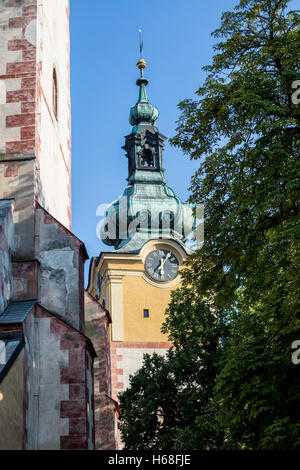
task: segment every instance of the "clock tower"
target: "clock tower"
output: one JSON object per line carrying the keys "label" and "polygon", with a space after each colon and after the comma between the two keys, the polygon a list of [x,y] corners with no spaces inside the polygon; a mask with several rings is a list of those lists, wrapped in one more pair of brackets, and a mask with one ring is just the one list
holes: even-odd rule
{"label": "clock tower", "polygon": [[190,251],[186,244],[188,236],[194,228],[194,220],[191,207],[181,201],[167,184],[164,174],[163,161],[164,138],[155,125],[159,115],[158,109],[149,102],[146,89],[149,81],[144,77],[145,61],[141,58],[137,65],[140,71],[140,78],[136,81],[139,88],[139,97],[136,105],[131,108],[129,120],[133,130],[125,139],[124,149],[128,160],[128,184],[122,196],[107,208],[104,221],[100,230],[100,236],[104,243],[114,248],[113,252],[103,252],[91,261],[88,292],[103,306],[109,311],[111,318],[110,341],[111,363],[111,396],[116,400],[119,392],[125,390],[129,385],[129,376],[133,374],[141,367],[144,353],[153,353],[164,354],[171,345],[166,335],[161,332],[165,311],[170,301],[172,290],[180,285],[180,271],[184,262]]}

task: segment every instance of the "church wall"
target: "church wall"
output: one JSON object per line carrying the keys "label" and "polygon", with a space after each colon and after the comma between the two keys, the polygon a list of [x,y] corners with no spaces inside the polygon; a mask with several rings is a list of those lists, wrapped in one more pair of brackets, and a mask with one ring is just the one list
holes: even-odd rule
{"label": "church wall", "polygon": [[34,402],[34,393],[35,387],[34,380],[35,376],[34,363],[35,355],[32,340],[34,332],[33,328],[34,324],[34,314],[31,312],[27,317],[23,325],[23,329],[25,341],[24,360],[24,376],[23,389],[24,393],[23,408],[23,450],[32,449],[35,441],[33,437],[30,433],[35,427],[35,421],[36,423],[34,412],[36,410],[36,406]]}
{"label": "church wall", "polygon": [[5,450],[22,450],[23,446],[23,375],[24,349],[20,354],[0,386],[0,449]]}
{"label": "church wall", "polygon": [[12,293],[12,274],[11,253],[13,252],[14,244],[14,235],[12,213],[12,201],[4,201],[0,207],[0,218],[1,216],[1,211],[5,210],[5,213],[8,205],[11,205],[9,212],[6,215],[2,224],[0,224],[0,315],[4,311],[11,297]]}
{"label": "church wall", "polygon": [[36,123],[35,112],[36,86],[36,0],[0,0],[0,144],[0,198],[15,198],[14,212],[15,232],[15,255],[19,258],[33,258],[34,252],[34,230],[33,221],[34,187]]}
{"label": "church wall", "polygon": [[83,335],[52,315],[40,306],[36,306],[35,313],[28,316],[25,323],[26,349],[26,394],[24,416],[25,416],[26,440],[23,447],[27,449],[49,450],[82,449],[93,449],[93,423],[91,416],[93,407],[92,386],[92,356],[87,346],[87,339]]}
{"label": "church wall", "polygon": [[35,25],[37,0],[0,0],[0,50],[1,54],[0,69],[0,154],[12,154],[17,153],[33,155],[35,147],[35,93],[36,83],[35,79],[36,63],[36,50],[35,46],[36,40]]}
{"label": "church wall", "polygon": [[[97,268],[102,276],[100,295],[100,301],[104,301],[109,308],[112,319],[110,343],[111,371],[111,395],[114,400],[118,401],[118,393],[126,389],[129,385],[129,376],[134,374],[142,366],[144,354],[156,354],[164,355],[172,345],[168,340],[168,336],[161,333],[161,327],[165,317],[165,311],[169,305],[172,289],[180,286],[180,279],[172,281],[168,284],[154,285],[153,281],[146,279],[144,266],[141,256],[136,254],[126,255],[121,253],[112,255],[108,253],[103,255],[102,261],[96,269],[92,270],[89,288],[95,295],[97,282]],[[144,318],[144,309],[149,310],[149,318]]]}
{"label": "church wall", "polygon": [[[8,0],[0,0],[0,161],[14,161],[26,158],[35,159],[31,174],[32,182],[35,177],[35,196],[41,205],[69,229],[71,225],[71,126],[69,42],[69,0]],[[54,67],[57,73],[58,95],[58,113],[56,118],[53,107],[53,73]],[[25,188],[20,180],[18,185],[25,195],[28,181],[25,181]]]}
{"label": "church wall", "polygon": [[12,157],[12,160],[6,156],[0,155],[0,199],[15,199],[13,215],[15,236],[15,242],[14,257],[21,259],[34,259],[34,160],[30,159],[22,160],[17,156]]}
{"label": "church wall", "polygon": [[[130,342],[134,341],[145,342],[161,342],[168,341],[167,335],[161,333],[161,326],[165,318],[165,312],[169,304],[171,297],[171,293],[174,288],[180,287],[180,278],[165,284],[154,285],[153,281],[149,280],[145,274],[145,269],[141,258],[137,255],[131,255],[131,259],[122,254],[112,257],[108,252],[107,257],[107,261],[103,261],[99,271],[102,277],[100,297],[100,301],[104,301],[109,310],[112,317],[111,336],[112,341],[125,341]],[[149,318],[144,318],[143,314],[144,309],[149,310]],[[94,284],[93,291],[94,293],[97,277],[89,282]]]}
{"label": "church wall", "polygon": [[86,352],[86,389],[87,411],[87,428],[88,446],[88,450],[93,450],[94,448],[95,437],[94,418],[94,394],[93,371],[93,360],[87,350]]}
{"label": "church wall", "polygon": [[39,295],[38,290],[38,271],[39,267],[37,261],[30,261],[26,262],[14,262],[12,270],[13,274],[13,280],[12,301],[17,301],[34,300],[38,299]]}
{"label": "church wall", "polygon": [[[153,286],[148,283],[142,276],[124,276],[122,281],[123,287],[123,291],[127,293],[123,298],[124,336],[124,341],[159,342],[168,341],[167,335],[161,333],[161,326],[165,318],[165,311],[168,306],[171,296],[171,289],[157,288],[154,296]],[[149,310],[149,318],[143,318],[143,309]]]}
{"label": "church wall", "polygon": [[111,394],[111,377],[110,358],[109,335],[109,326],[110,318],[107,311],[94,299],[86,292],[85,295],[85,305],[86,333],[92,341],[96,351],[97,355],[94,362],[94,392],[95,414],[95,446],[96,450],[113,450],[117,449],[117,440],[118,436],[117,423],[117,412],[115,402],[110,398]]}
{"label": "church wall", "polygon": [[40,208],[36,210],[37,251],[39,255],[40,269],[40,301],[42,305],[50,311],[62,316],[76,328],[83,331],[84,325],[84,303],[83,298],[84,294],[82,277],[84,260],[81,253],[82,243],[44,210]]}
{"label": "church wall", "polygon": [[[86,345],[86,339],[77,334],[65,331],[61,336],[61,348],[67,350],[69,354],[69,361],[68,366],[62,368],[61,373],[61,383],[65,384],[69,384],[69,399],[61,402],[60,412],[61,418],[65,418],[69,419],[69,433],[61,437],[61,449],[94,449],[94,435],[92,411],[93,405],[93,396],[92,392],[93,384],[92,376],[93,372],[91,361],[92,356]],[[78,366],[82,363],[82,367]]]}
{"label": "church wall", "polygon": [[[69,0],[43,0],[38,7],[37,48],[37,103],[39,139],[37,144],[38,172],[38,202],[66,227],[71,229],[71,114],[70,91],[70,60],[69,56],[70,50],[69,25]],[[58,112],[56,117],[53,107],[53,73],[55,69],[57,80]]]}
{"label": "church wall", "polygon": [[36,307],[36,313],[26,320],[27,345],[28,363],[27,388],[28,396],[28,407],[26,415],[26,424],[28,440],[25,449],[54,450],[60,449],[60,437],[68,432],[68,420],[62,420],[60,414],[60,408],[61,400],[68,399],[69,395],[68,385],[61,385],[60,374],[61,368],[68,364],[68,353],[60,349],[60,336],[52,333],[51,328],[52,318],[46,313]]}

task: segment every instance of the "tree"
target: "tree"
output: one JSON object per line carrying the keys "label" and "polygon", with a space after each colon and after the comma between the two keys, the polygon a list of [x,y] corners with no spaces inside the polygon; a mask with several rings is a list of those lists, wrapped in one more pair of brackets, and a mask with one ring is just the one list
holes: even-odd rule
{"label": "tree", "polygon": [[228,435],[228,444],[248,448],[275,448],[299,446],[297,435],[299,428],[299,377],[290,358],[292,340],[300,338],[299,291],[299,179],[300,169],[299,150],[300,110],[292,101],[293,83],[300,75],[300,12],[287,12],[288,0],[242,0],[233,13],[224,13],[221,28],[214,33],[215,37],[224,39],[215,47],[216,53],[212,65],[206,68],[209,74],[205,83],[197,92],[198,100],[186,100],[179,105],[182,113],[174,142],[193,158],[203,160],[192,181],[192,202],[205,202],[205,246],[191,261],[193,268],[189,276],[192,283],[197,275],[200,279],[199,291],[214,293],[216,304],[237,313],[232,315],[231,339],[225,345],[217,385],[218,398],[222,411],[222,424]]}
{"label": "tree", "polygon": [[[164,329],[181,349],[187,352],[190,339],[199,340],[194,356],[199,357],[207,317],[202,315],[206,305],[210,310],[212,318],[216,319],[214,333],[227,321],[229,332],[220,332],[220,341],[212,354],[212,383],[205,401],[214,404],[214,434],[226,436],[225,445],[230,448],[299,448],[300,396],[300,375],[291,361],[291,343],[300,338],[299,260],[300,256],[299,202],[300,170],[299,147],[300,107],[293,102],[294,82],[300,78],[300,13],[288,10],[289,0],[241,0],[234,11],[222,14],[221,27],[212,35],[221,41],[216,45],[212,65],[204,67],[208,77],[196,93],[196,98],[183,101],[178,105],[181,112],[176,135],[171,142],[191,158],[199,160],[199,169],[192,178],[190,203],[205,203],[205,243],[203,248],[190,257],[183,275],[183,288],[173,294]],[[189,322],[189,309],[181,307],[192,298],[191,316],[199,322],[196,331]],[[185,423],[178,421],[176,425],[182,443],[187,433]],[[197,409],[199,423],[204,418],[203,409]],[[202,449],[202,437],[200,432],[197,446]],[[196,298],[190,296],[189,285]]]}
{"label": "tree", "polygon": [[291,318],[287,315],[280,325],[275,325],[275,315],[268,316],[264,305],[256,304],[253,309],[240,310],[238,317],[233,323],[229,341],[222,355],[222,362],[216,382],[217,401],[219,405],[218,414],[220,427],[225,430],[227,439],[227,448],[256,449],[288,449],[300,449],[300,409],[299,402],[300,388],[299,373],[296,368],[291,362],[291,346],[293,335],[288,324]]}

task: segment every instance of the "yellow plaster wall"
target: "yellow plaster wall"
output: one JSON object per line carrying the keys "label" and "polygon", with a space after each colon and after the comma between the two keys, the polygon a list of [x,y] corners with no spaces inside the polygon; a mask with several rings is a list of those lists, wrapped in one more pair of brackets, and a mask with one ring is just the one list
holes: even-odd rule
{"label": "yellow plaster wall", "polygon": [[[101,274],[103,278],[109,272],[109,277],[119,276],[121,274],[122,282],[122,326],[119,325],[122,331],[123,341],[128,342],[161,342],[168,341],[167,335],[162,334],[160,330],[165,318],[165,312],[169,304],[171,297],[171,291],[181,286],[179,283],[174,287],[158,287],[151,284],[144,279],[142,275],[126,274],[131,271],[142,273],[146,270],[141,260],[121,260],[117,258],[113,260],[108,260],[102,265]],[[106,283],[102,283],[101,294],[100,298],[105,300],[106,307],[113,313],[111,295],[112,297],[111,284],[111,278],[108,282],[109,299],[106,298]],[[150,317],[144,319],[143,314],[143,309],[148,309]],[[121,298],[113,301],[115,308]],[[178,269],[181,270],[182,266]]]}
{"label": "yellow plaster wall", "polygon": [[24,350],[23,350],[0,385],[0,450],[22,450],[23,434],[23,368]]}
{"label": "yellow plaster wall", "polygon": [[[171,289],[165,288],[159,288],[151,285],[140,276],[125,276],[123,279],[123,293],[127,293],[123,297],[124,338],[124,341],[157,342],[168,341],[167,336],[162,334],[160,330],[165,317],[164,313],[170,301],[170,295]],[[143,318],[143,310],[148,308],[150,317],[148,318]]]}
{"label": "yellow plaster wall", "polygon": [[144,267],[142,263],[140,262],[131,262],[133,263],[123,262],[122,264],[117,262],[109,262],[107,266],[109,268],[107,269],[120,270],[126,270],[131,271],[129,270],[139,271],[143,271],[144,269]]}

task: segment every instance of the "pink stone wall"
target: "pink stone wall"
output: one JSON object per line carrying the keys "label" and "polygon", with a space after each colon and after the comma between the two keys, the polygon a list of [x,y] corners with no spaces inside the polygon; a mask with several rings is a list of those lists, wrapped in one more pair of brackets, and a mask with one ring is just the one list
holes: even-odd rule
{"label": "pink stone wall", "polygon": [[94,390],[95,412],[95,442],[96,450],[113,450],[118,449],[118,408],[116,402],[110,398],[111,390],[110,365],[109,330],[110,317],[108,312],[94,299],[86,291],[85,298],[86,332],[92,341],[94,345],[97,355],[94,362]]}
{"label": "pink stone wall", "polygon": [[[69,0],[45,0],[38,2],[34,0],[0,0],[0,161],[6,164],[15,159],[34,158],[35,164],[31,175],[36,200],[67,228],[71,229],[71,115],[70,92],[70,49],[69,26]],[[53,104],[53,78],[54,68],[56,72],[58,88],[58,112],[55,116]],[[8,170],[7,177],[18,177],[17,168]]]}
{"label": "pink stone wall", "polygon": [[38,299],[39,295],[38,290],[38,261],[30,261],[28,262],[17,262],[13,263],[12,273],[13,277],[13,285],[12,300],[15,301],[34,300]]}
{"label": "pink stone wall", "polygon": [[0,5],[0,49],[1,55],[0,80],[1,91],[0,96],[1,115],[0,135],[3,139],[0,145],[0,153],[35,153],[36,126],[36,116],[35,112],[36,106],[36,34],[37,0],[10,1],[1,0]]}

